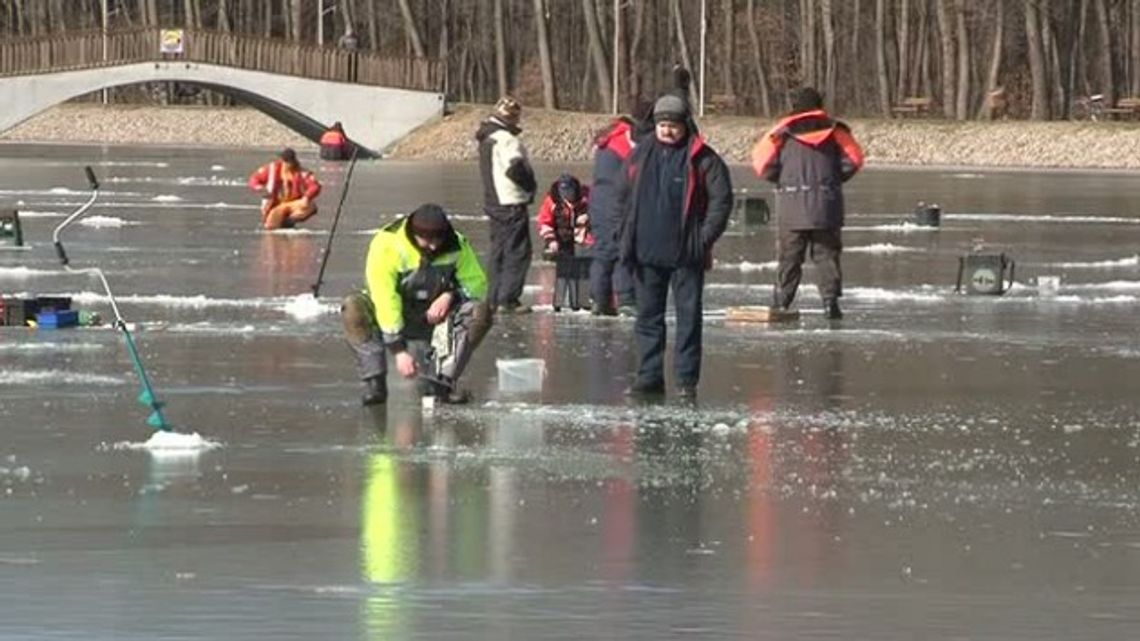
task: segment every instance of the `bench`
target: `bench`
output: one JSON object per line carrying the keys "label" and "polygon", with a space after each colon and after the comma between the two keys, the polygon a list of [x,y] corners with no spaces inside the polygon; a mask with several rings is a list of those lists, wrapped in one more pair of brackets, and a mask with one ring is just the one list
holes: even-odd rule
{"label": "bench", "polygon": [[907,97],[891,108],[892,113],[902,115],[911,114],[916,116],[928,113],[933,103],[932,99],[928,97]]}
{"label": "bench", "polygon": [[706,106],[706,110],[715,113],[736,113],[738,98],[733,94],[717,94],[711,96]]}
{"label": "bench", "polygon": [[1140,98],[1134,97],[1126,97],[1118,100],[1115,107],[1103,109],[1103,113],[1112,114],[1128,115],[1135,116],[1140,114]]}

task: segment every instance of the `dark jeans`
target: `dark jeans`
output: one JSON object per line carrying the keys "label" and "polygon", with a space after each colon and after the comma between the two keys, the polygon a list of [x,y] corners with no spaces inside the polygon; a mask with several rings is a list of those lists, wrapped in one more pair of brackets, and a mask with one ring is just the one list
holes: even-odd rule
{"label": "dark jeans", "polygon": [[787,308],[793,301],[802,278],[802,266],[809,251],[817,271],[817,281],[821,297],[826,300],[839,298],[842,294],[842,276],[840,264],[840,257],[842,249],[841,229],[780,230],[778,238],[778,257],[777,280],[774,293],[774,306]]}
{"label": "dark jeans", "polygon": [[532,247],[529,231],[529,221],[525,204],[507,207],[490,208],[486,211],[490,222],[491,253],[489,258],[491,286],[489,301],[494,306],[514,306],[519,304],[532,256]]}
{"label": "dark jeans", "polygon": [[676,316],[674,365],[677,386],[695,387],[699,381],[702,350],[703,301],[704,270],[700,267],[665,268],[640,265],[634,268],[636,287],[637,313],[635,332],[639,357],[638,383],[645,386],[661,384],[664,380],[664,358],[666,343],[666,308],[669,291],[672,287]]}
{"label": "dark jeans", "polygon": [[595,255],[590,268],[590,292],[595,305],[600,305],[607,309],[615,308],[615,296],[617,307],[635,305],[635,292],[634,279],[629,267],[616,257],[612,258]]}

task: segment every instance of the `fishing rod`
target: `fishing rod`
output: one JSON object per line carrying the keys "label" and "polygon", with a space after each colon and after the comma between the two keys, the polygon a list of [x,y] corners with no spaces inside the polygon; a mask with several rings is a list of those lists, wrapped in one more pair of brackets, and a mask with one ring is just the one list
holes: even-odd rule
{"label": "fishing rod", "polygon": [[115,317],[115,327],[123,333],[131,360],[142,387],[138,399],[139,403],[150,409],[151,413],[147,420],[147,424],[156,430],[171,431],[171,427],[166,421],[162,411],[164,404],[157,399],[138,352],[137,346],[117,303],[102,270],[97,267],[81,268],[77,269],[70,266],[70,261],[60,237],[61,232],[90,209],[98,198],[100,185],[91,167],[86,165],[85,173],[92,192],[88,200],[54,229],[52,237],[53,243],[60,261],[67,272],[78,274],[93,274],[98,277],[109,300]]}
{"label": "fishing rod", "polygon": [[319,269],[316,281],[311,287],[312,294],[314,299],[319,298],[319,291],[322,284],[323,276],[327,265],[343,205],[345,201],[349,186],[358,156],[359,146],[353,143],[353,152],[350,163],[342,189],[326,246]]}

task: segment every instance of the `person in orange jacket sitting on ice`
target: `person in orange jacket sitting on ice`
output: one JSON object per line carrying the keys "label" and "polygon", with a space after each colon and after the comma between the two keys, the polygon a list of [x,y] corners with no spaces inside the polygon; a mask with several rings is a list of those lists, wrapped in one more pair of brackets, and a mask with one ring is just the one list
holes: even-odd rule
{"label": "person in orange jacket sitting on ice", "polygon": [[263,227],[267,230],[290,228],[316,214],[318,210],[314,201],[321,191],[321,186],[314,174],[301,166],[293,149],[285,147],[277,160],[261,167],[249,178],[249,185],[252,190],[263,195],[261,210]]}
{"label": "person in orange jacket sitting on ice", "polygon": [[320,156],[321,160],[339,161],[350,160],[352,153],[352,147],[344,131],[342,124],[338,121],[322,134],[319,142],[320,146]]}

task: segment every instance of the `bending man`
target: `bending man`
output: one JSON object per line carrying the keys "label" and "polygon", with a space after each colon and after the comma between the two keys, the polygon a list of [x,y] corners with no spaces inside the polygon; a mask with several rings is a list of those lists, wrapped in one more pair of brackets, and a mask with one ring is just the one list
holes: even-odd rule
{"label": "bending man", "polygon": [[[444,403],[466,403],[470,397],[455,384],[490,326],[490,313],[483,301],[487,293],[487,278],[468,240],[454,230],[441,206],[426,203],[409,215],[382,228],[371,241],[365,267],[367,290],[346,297],[342,309],[345,332],[356,357],[358,370],[366,388],[364,405],[383,404],[387,398],[385,349],[393,355],[398,373],[405,378],[420,377],[424,394],[436,396]],[[413,342],[420,353],[419,363],[411,351]]]}

